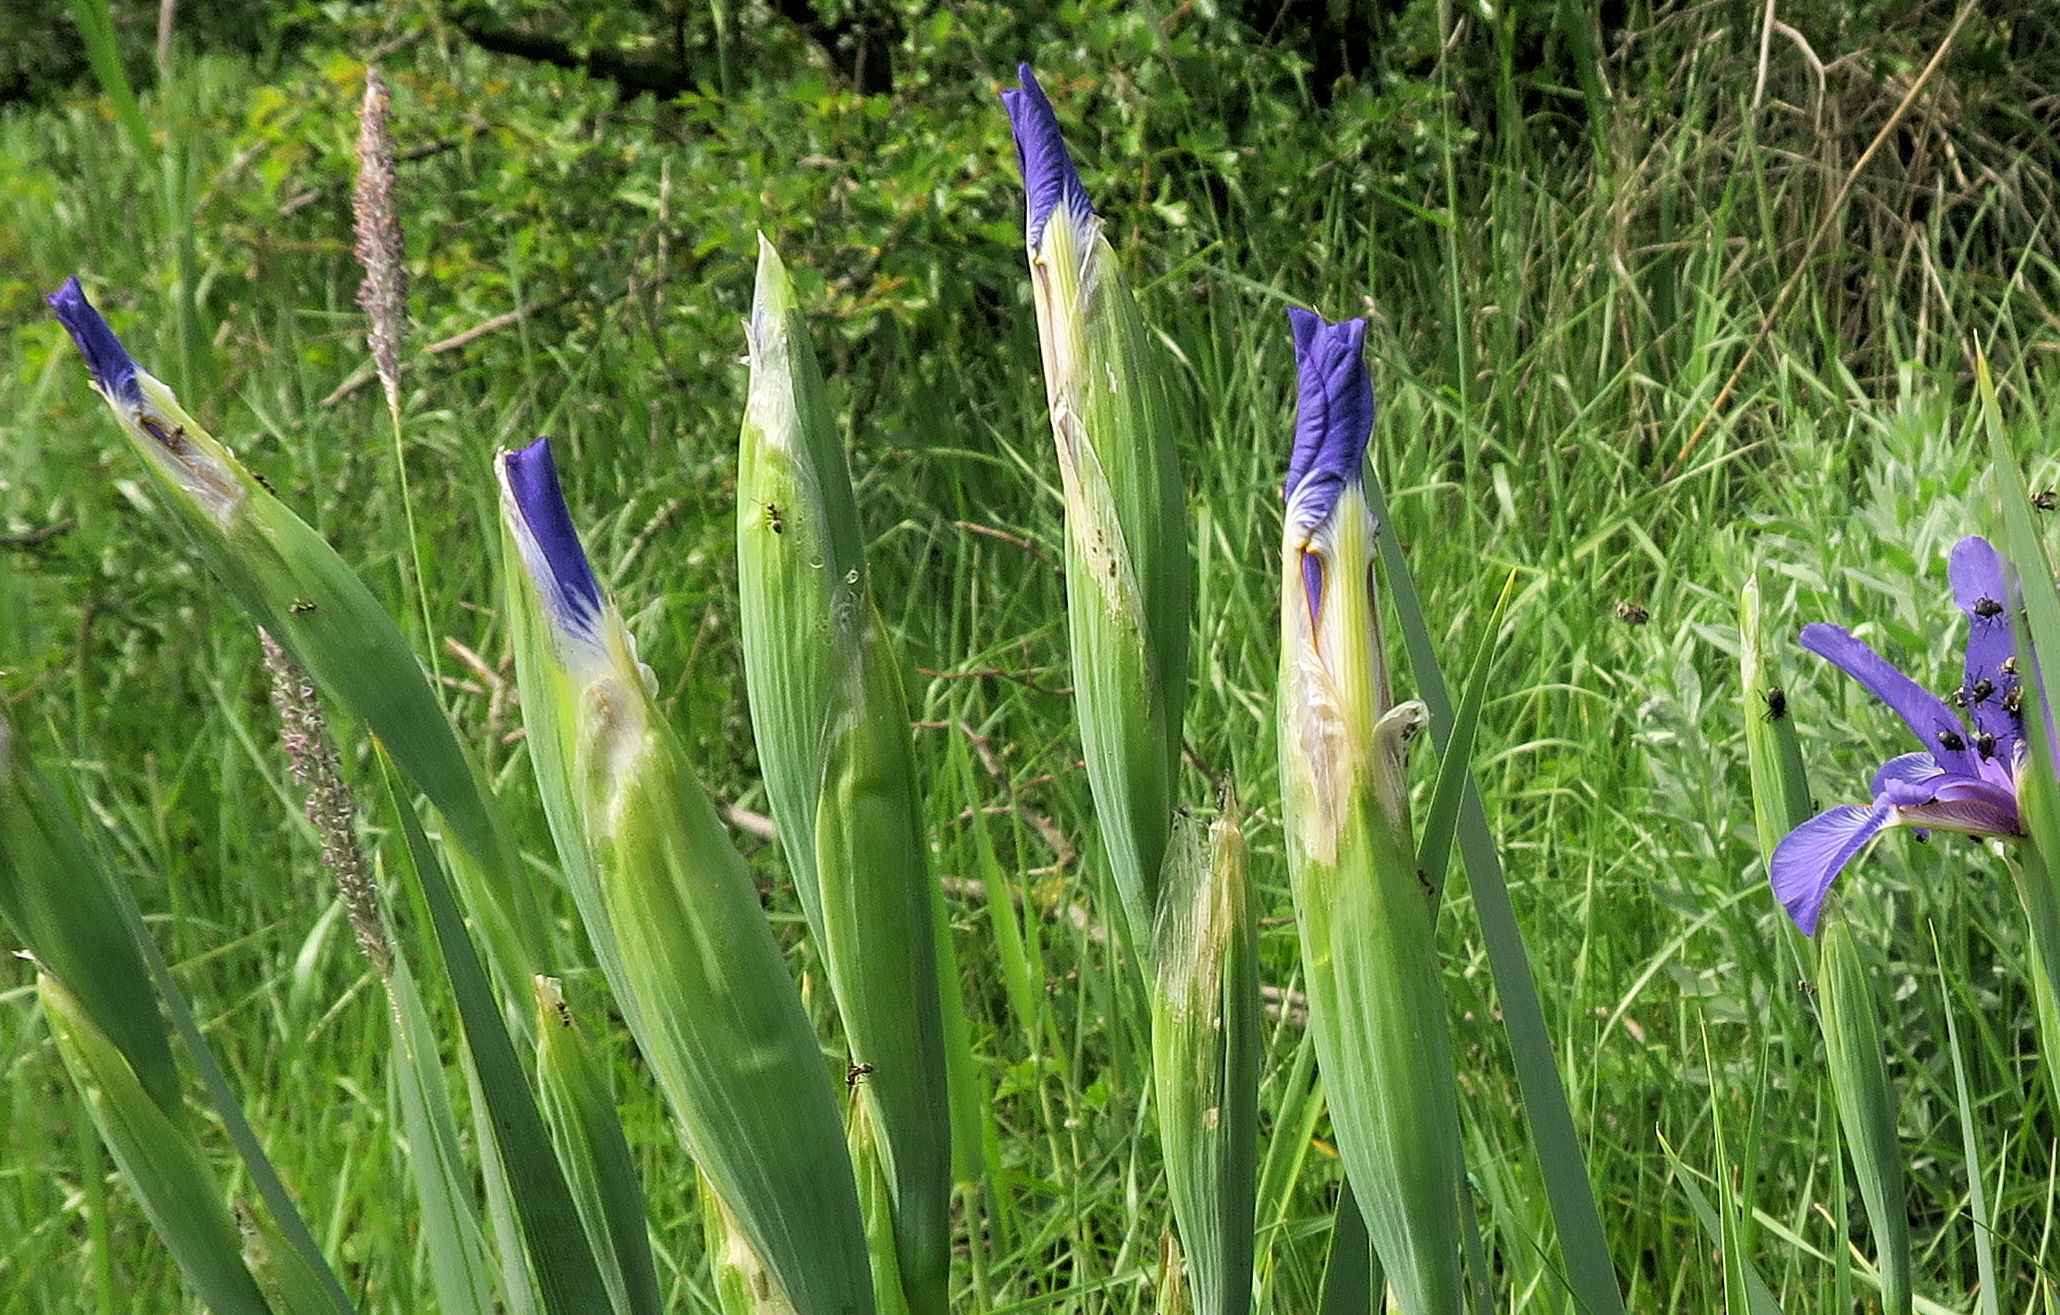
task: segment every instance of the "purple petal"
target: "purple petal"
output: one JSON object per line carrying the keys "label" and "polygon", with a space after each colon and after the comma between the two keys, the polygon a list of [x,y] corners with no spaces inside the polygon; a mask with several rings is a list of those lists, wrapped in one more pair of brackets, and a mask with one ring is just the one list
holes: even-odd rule
{"label": "purple petal", "polygon": [[1995,738],[1991,756],[2009,764],[2021,729],[2003,704],[2009,690],[2016,686],[2018,678],[2003,671],[2004,663],[2016,652],[2010,612],[2011,593],[2004,561],[1988,541],[1972,535],[1955,544],[1948,566],[1954,595],[1969,624],[1965,656],[1963,693],[1977,731]]}
{"label": "purple petal", "polygon": [[1000,93],[1011,122],[1026,199],[1028,246],[1037,248],[1049,216],[1063,204],[1082,223],[1092,216],[1093,208],[1067,149],[1052,108],[1028,63],[1018,65],[1019,89],[1005,89]]}
{"label": "purple petal", "polygon": [[1315,553],[1305,551],[1301,557],[1301,568],[1312,630],[1319,624],[1324,577],[1324,570],[1321,558]]}
{"label": "purple petal", "polygon": [[1870,808],[1848,805],[1836,807],[1801,824],[1779,843],[1769,865],[1770,886],[1798,928],[1806,935],[1813,935],[1822,904],[1839,872],[1894,818],[1893,809],[1879,804]]}
{"label": "purple petal", "polygon": [[1899,715],[1942,769],[1960,776],[1978,776],[1977,756],[1969,745],[1965,726],[1945,702],[1922,688],[1841,627],[1814,622],[1803,629],[1801,639],[1803,647],[1823,657],[1849,674]]}
{"label": "purple petal", "polygon": [[541,437],[526,448],[505,452],[502,457],[507,487],[524,524],[541,555],[547,578],[538,579],[561,623],[583,632],[590,632],[603,607],[603,597],[565,503],[548,439]]}
{"label": "purple petal", "polygon": [[1872,783],[1873,794],[1880,796],[1892,787],[1903,784],[1928,785],[1946,775],[1929,753],[1920,751],[1901,755],[1888,761],[1877,771]]}
{"label": "purple petal", "polygon": [[1332,324],[1313,312],[1297,307],[1288,310],[1295,346],[1298,374],[1297,417],[1284,491],[1295,524],[1309,529],[1325,521],[1344,487],[1359,481],[1375,415],[1375,400],[1362,353],[1367,322],[1356,318]]}
{"label": "purple petal", "polygon": [[141,392],[135,363],[104,319],[88,300],[76,276],[68,279],[58,291],[46,297],[46,301],[70,335],[86,362],[95,384],[106,396],[132,407],[141,405]]}
{"label": "purple petal", "polygon": [[2010,787],[1991,781],[1948,777],[1936,788],[1930,801],[1901,809],[1902,816],[1914,825],[1981,836],[2014,837],[2022,834],[2021,818],[2016,795]]}

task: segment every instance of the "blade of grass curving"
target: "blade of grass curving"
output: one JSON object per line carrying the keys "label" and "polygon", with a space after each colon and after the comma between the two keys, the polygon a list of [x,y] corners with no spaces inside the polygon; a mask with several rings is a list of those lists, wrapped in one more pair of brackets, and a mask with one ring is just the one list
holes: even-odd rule
{"label": "blade of grass curving", "polygon": [[464,1161],[434,1033],[407,960],[397,944],[391,988],[392,1053],[410,1164],[415,1183],[420,1226],[428,1249],[432,1284],[443,1315],[493,1315],[492,1281],[493,1265],[470,1186],[472,1180]]}
{"label": "blade of grass curving", "polygon": [[107,0],[68,0],[70,10],[81,36],[90,66],[139,155],[147,158],[154,150],[150,130],[120,57]]}
{"label": "blade of grass curving", "polygon": [[1348,1179],[1341,1175],[1332,1231],[1324,1269],[1318,1310],[1320,1315],[1365,1315],[1374,1310],[1374,1294],[1379,1262],[1372,1249],[1371,1242]]}
{"label": "blade of grass curving", "polygon": [[1957,1031],[1956,1018],[1936,929],[1932,927],[1930,932],[1939,979],[1940,1004],[1944,1014],[1955,1081],[1956,1104],[1968,1181],[1969,1203],[1978,1280],[1977,1315],[2000,1315],[1993,1247],[1993,1221],[1988,1207],[1966,1071]]}
{"label": "blade of grass curving", "polygon": [[62,982],[39,969],[36,986],[38,999],[55,1035],[61,1055],[121,1173],[196,1294],[214,1315],[270,1315],[270,1307],[245,1264],[238,1234],[203,1156],[188,1134],[147,1093],[127,1060]]}
{"label": "blade of grass curving", "polygon": [[2052,567],[2033,523],[2030,502],[2011,444],[2003,428],[1998,401],[1985,357],[1976,352],[1976,378],[2006,534],[2007,558],[2013,566],[2021,607],[2010,609],[2019,651],[2029,653],[2031,671],[2021,687],[2024,705],[2022,719],[2030,749],[2019,783],[2021,811],[2031,841],[2029,852],[2011,855],[2010,864],[2026,912],[2045,1071],[2060,1101],[2060,1029],[2060,1003],[2054,996],[2060,981],[2060,891],[2054,890],[2055,862],[2060,862],[2060,781],[2054,772],[2052,712],[2040,657],[2060,653],[2060,590],[2056,590]]}
{"label": "blade of grass curving", "polygon": [[411,804],[399,792],[395,768],[381,745],[378,756],[387,797],[402,826],[408,861],[426,903],[475,1068],[493,1142],[506,1167],[512,1198],[546,1309],[556,1315],[589,1315],[609,1308],[609,1299],[539,1111],[495,1001],[482,964],[466,930],[451,886]]}
{"label": "blade of grass curving", "polygon": [[[1695,1181],[1692,1172],[1663,1134],[1657,1138],[1695,1217],[1712,1245],[1722,1247],[1727,1236],[1724,1222]],[[1739,1257],[1750,1315],[1781,1315],[1781,1309],[1775,1296],[1748,1258]]]}
{"label": "blade of grass curving", "polygon": [[[1478,788],[1468,770],[1459,807],[1457,835],[1498,994],[1525,1112],[1566,1266],[1564,1278],[1588,1315],[1623,1315],[1625,1309],[1588,1176],[1584,1155],[1552,1051],[1552,1042]],[[1378,547],[1417,683],[1417,692],[1430,710],[1432,735],[1442,750],[1451,741],[1456,718],[1406,560],[1392,530],[1383,488],[1369,464],[1366,473],[1366,492],[1381,530]]]}
{"label": "blade of grass curving", "polygon": [[210,1101],[280,1233],[302,1266],[319,1282],[328,1307],[344,1315],[354,1315],[355,1308],[326,1259],[254,1131],[215,1054],[202,1033],[166,959],[145,926],[141,912],[127,883],[109,880],[118,910],[137,944],[179,1036],[206,1089]]}
{"label": "blade of grass curving", "polygon": [[1498,648],[1498,635],[1517,577],[1513,569],[1506,581],[1477,649],[1458,712],[1444,743],[1429,810],[1418,847],[1417,864],[1420,873],[1431,883],[1434,904],[1442,893],[1463,790],[1470,780],[1470,761],[1482,706]]}

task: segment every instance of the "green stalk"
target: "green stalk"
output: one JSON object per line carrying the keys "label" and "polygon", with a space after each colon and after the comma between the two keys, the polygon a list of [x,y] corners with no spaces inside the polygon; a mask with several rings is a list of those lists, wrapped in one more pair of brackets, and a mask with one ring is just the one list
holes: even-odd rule
{"label": "green stalk", "polygon": [[[1818,1016],[1841,1131],[1873,1233],[1882,1288],[1883,1315],[1908,1315],[1912,1308],[1912,1256],[1907,1193],[1898,1138],[1895,1094],[1887,1073],[1884,1038],[1874,992],[1857,939],[1837,897],[1825,904],[1816,937],[1814,978]],[[1757,834],[1764,863],[1771,864],[1776,845],[1813,812],[1796,728],[1781,681],[1778,661],[1764,642],[1757,572],[1743,586],[1740,603],[1741,677],[1745,733]]]}
{"label": "green stalk", "polygon": [[1453,1315],[1463,1307],[1460,1255],[1455,1229],[1459,1207],[1457,1090],[1447,1034],[1428,880],[1417,870],[1403,778],[1405,746],[1428,717],[1420,702],[1385,707],[1385,661],[1370,582],[1375,526],[1360,483],[1346,483],[1330,516],[1325,576],[1346,585],[1325,591],[1319,619],[1303,601],[1301,532],[1290,523],[1283,554],[1279,740],[1291,885],[1298,916],[1311,1029],[1341,1156],[1373,1245],[1404,1315]]}
{"label": "green stalk", "polygon": [[1896,1127],[1896,1102],[1885,1064],[1885,1046],[1871,977],[1840,902],[1834,897],[1824,908],[1817,935],[1816,1003],[1826,1047],[1826,1059],[1845,1144],[1873,1230],[1877,1254],[1883,1315],[1909,1315],[1913,1308],[1911,1239],[1908,1222],[1908,1197]]}

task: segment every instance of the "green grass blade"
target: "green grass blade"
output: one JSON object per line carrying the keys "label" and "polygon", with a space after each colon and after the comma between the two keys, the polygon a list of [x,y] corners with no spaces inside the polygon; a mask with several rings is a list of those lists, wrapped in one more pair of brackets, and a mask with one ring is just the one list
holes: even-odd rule
{"label": "green grass blade", "polygon": [[120,1170],[198,1297],[216,1315],[269,1315],[270,1306],[244,1263],[239,1235],[202,1154],[185,1129],[174,1123],[146,1092],[128,1062],[64,985],[47,973],[38,972],[37,993],[73,1079],[85,1095],[94,1122]]}
{"label": "green grass blade", "polygon": [[107,0],[68,0],[68,5],[85,47],[89,63],[103,91],[113,105],[117,119],[127,132],[139,157],[148,158],[154,151],[152,135],[121,59]]}
{"label": "green grass blade", "polygon": [[560,1161],[617,1315],[659,1315],[663,1308],[651,1252],[643,1191],[622,1126],[604,1052],[597,1052],[578,1024],[557,980],[539,975],[535,982],[537,1003],[537,1064],[544,1114],[561,1150]]}
{"label": "green grass blade", "polygon": [[506,1166],[512,1199],[546,1310],[553,1315],[590,1315],[608,1308],[610,1301],[540,1114],[449,883],[411,805],[400,795],[392,767],[382,747],[380,761],[389,801],[399,819],[406,842],[407,860],[427,906],[484,1099],[484,1115],[494,1146]]}
{"label": "green grass blade", "polygon": [[1897,1138],[1895,1090],[1890,1085],[1873,977],[1842,908],[1832,904],[1819,926],[1816,983],[1818,1012],[1826,1047],[1825,1061],[1850,1158],[1874,1232],[1884,1315],[1909,1315],[1912,1299],[1912,1268],[1908,1197],[1903,1170],[1903,1150]]}
{"label": "green grass blade", "polygon": [[1956,1011],[1946,980],[1945,968],[1935,926],[1931,930],[1934,961],[1938,969],[1940,1004],[1945,1020],[1955,1085],[1955,1101],[1968,1184],[1969,1210],[1978,1282],[1977,1315],[2000,1315],[1993,1241],[1994,1220],[1988,1203],[1970,1092],[1957,1026]]}
{"label": "green grass blade", "polygon": [[48,966],[142,1081],[144,1071],[157,1077],[143,1087],[169,1119],[180,1119],[178,1085],[158,1007],[161,1000],[283,1242],[293,1254],[281,1263],[313,1280],[328,1310],[348,1315],[355,1311],[259,1140],[171,970],[147,928],[130,886],[95,857],[95,849],[68,811],[9,743],[10,728],[0,723],[0,910],[40,961]]}
{"label": "green grass blade", "polygon": [[73,998],[130,1063],[140,1083],[159,1107],[176,1117],[180,1085],[167,1031],[140,944],[127,926],[115,884],[89,850],[72,813],[30,763],[5,719],[0,717],[0,916],[26,949],[69,990]]}
{"label": "green grass blade", "polygon": [[1417,867],[1434,891],[1433,904],[1444,887],[1451,844],[1464,789],[1470,780],[1471,756],[1477,728],[1499,644],[1501,626],[1518,577],[1512,569],[1483,632],[1451,731],[1445,738],[1429,809],[1418,846]]}
{"label": "green grass blade", "polygon": [[390,990],[392,997],[390,1052],[422,1233],[427,1247],[431,1278],[439,1310],[446,1315],[493,1315],[493,1264],[472,1191],[473,1176],[465,1164],[434,1032],[406,957],[397,944]]}
{"label": "green grass blade", "polygon": [[[1697,1184],[1692,1173],[1670,1143],[1661,1135],[1660,1144],[1674,1172],[1674,1179],[1688,1199],[1695,1218],[1712,1246],[1723,1248],[1727,1235],[1725,1222]],[[1775,1295],[1748,1258],[1740,1256],[1737,1261],[1739,1274],[1744,1284],[1746,1297],[1745,1310],[1751,1315],[1781,1315],[1781,1308]]]}
{"label": "green grass blade", "polygon": [[1349,1180],[1341,1176],[1318,1306],[1320,1315],[1368,1315],[1375,1310],[1375,1292],[1380,1285],[1379,1263],[1372,1250],[1365,1223],[1356,1203]]}
{"label": "green grass blade", "polygon": [[[1469,771],[1460,805],[1457,833],[1503,1013],[1525,1111],[1565,1260],[1567,1281],[1589,1315],[1622,1315],[1624,1304],[1586,1168],[1585,1158],[1553,1055],[1552,1042],[1478,789]],[[1429,709],[1432,734],[1442,749],[1450,740],[1456,719],[1409,568],[1392,531],[1383,489],[1368,465],[1366,488],[1378,525],[1380,554],[1421,697]]]}

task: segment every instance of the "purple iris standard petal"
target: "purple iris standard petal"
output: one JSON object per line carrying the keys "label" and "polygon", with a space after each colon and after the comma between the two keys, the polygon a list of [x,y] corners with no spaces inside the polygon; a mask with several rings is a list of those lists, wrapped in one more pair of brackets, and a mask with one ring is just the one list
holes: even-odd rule
{"label": "purple iris standard petal", "polygon": [[1933,783],[1946,775],[1929,753],[1920,751],[1901,755],[1888,761],[1877,772],[1872,782],[1873,793],[1878,796],[1886,792],[1892,785],[1900,783],[1923,785]]}
{"label": "purple iris standard petal", "polygon": [[141,394],[136,365],[118,338],[86,296],[76,276],[67,279],[58,291],[47,296],[46,301],[70,335],[86,362],[95,383],[106,396],[130,406],[140,405]]}
{"label": "purple iris standard petal", "polygon": [[1360,479],[1375,415],[1375,399],[1363,355],[1366,322],[1358,318],[1332,323],[1303,308],[1291,307],[1288,312],[1295,348],[1298,375],[1297,416],[1284,491],[1297,523],[1308,528],[1323,522],[1344,488]]}
{"label": "purple iris standard petal", "polygon": [[1837,876],[1895,816],[1892,808],[1880,803],[1870,809],[1852,805],[1837,806],[1801,824],[1779,843],[1769,865],[1770,885],[1797,927],[1806,935],[1814,935],[1821,906]]}
{"label": "purple iris standard petal", "polygon": [[1814,622],[1802,629],[1801,645],[1838,666],[1899,715],[1943,770],[1965,776],[1978,776],[1977,756],[1969,744],[1965,726],[1944,701],[1921,687],[1840,626]]}
{"label": "purple iris standard petal", "polygon": [[546,582],[551,601],[562,622],[581,631],[591,630],[605,603],[564,499],[548,438],[540,437],[528,447],[504,454],[507,485],[526,528],[542,555],[550,577]]}
{"label": "purple iris standard petal", "polygon": [[2009,605],[2011,597],[2004,560],[1986,539],[1971,535],[1956,544],[1949,559],[1949,574],[1955,599],[1969,622],[1962,692],[1977,731],[1995,738],[1990,756],[2010,763],[2021,728],[2017,719],[2006,709],[2005,700],[2018,678],[2003,669],[2016,650]]}
{"label": "purple iris standard petal", "polygon": [[1054,113],[1029,64],[1023,62],[1018,69],[1020,88],[1002,90],[1001,96],[1010,119],[1026,196],[1028,244],[1034,248],[1039,244],[1047,219],[1063,204],[1082,222],[1093,216],[1093,208],[1068,151]]}
{"label": "purple iris standard petal", "polygon": [[1964,780],[1945,773],[1939,773],[1925,781],[1888,778],[1877,793],[1877,803],[1883,802],[1898,808],[1910,808],[1930,803],[1939,796],[1940,783]]}

